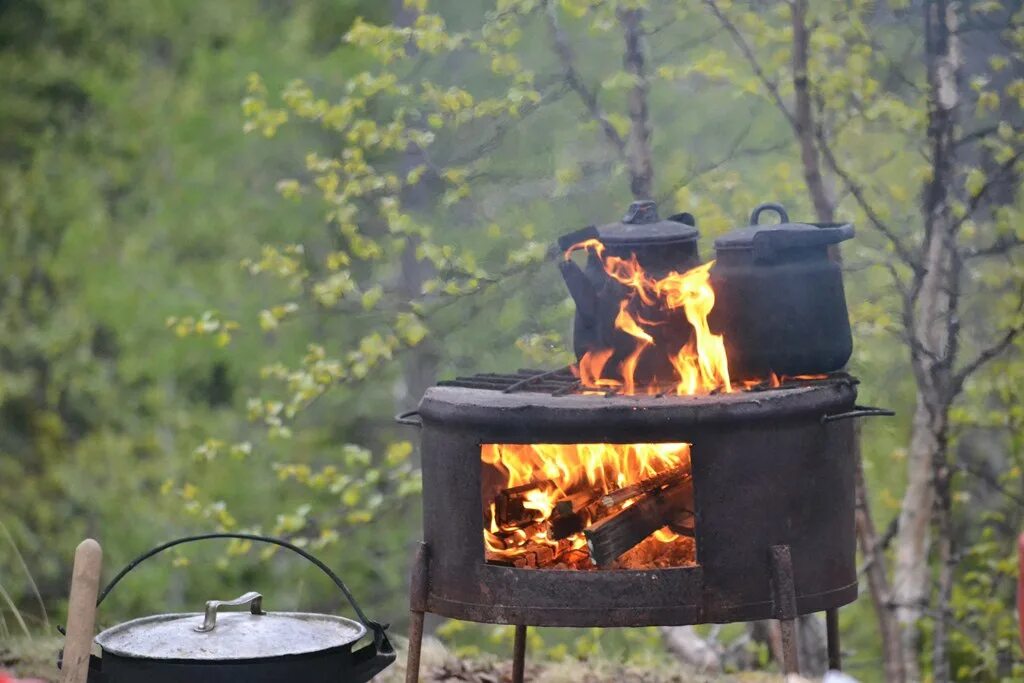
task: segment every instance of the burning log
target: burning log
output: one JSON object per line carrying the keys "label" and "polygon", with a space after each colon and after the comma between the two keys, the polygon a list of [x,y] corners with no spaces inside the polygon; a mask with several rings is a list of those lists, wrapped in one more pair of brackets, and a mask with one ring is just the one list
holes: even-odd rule
{"label": "burning log", "polygon": [[655,475],[638,483],[626,486],[611,492],[601,497],[598,502],[600,506],[606,509],[611,509],[631,499],[688,478],[690,473],[688,465],[675,468]]}
{"label": "burning log", "polygon": [[499,527],[521,527],[536,521],[537,512],[525,507],[525,494],[529,492],[543,487],[549,483],[546,481],[538,481],[501,490],[495,497],[495,518]]}
{"label": "burning log", "polygon": [[564,539],[583,531],[589,520],[595,517],[593,510],[596,499],[596,495],[582,498],[579,504],[575,503],[571,500],[562,500],[557,503],[549,520],[550,535],[554,539]]}
{"label": "burning log", "polygon": [[655,475],[640,482],[617,489],[597,498],[591,497],[583,499],[582,505],[577,506],[570,500],[563,500],[558,502],[549,521],[551,537],[555,539],[563,539],[583,531],[589,524],[610,514],[615,508],[629,500],[683,480],[690,476],[688,464]]}
{"label": "burning log", "polygon": [[678,528],[686,528],[680,521],[680,515],[691,507],[692,497],[692,486],[688,478],[662,489],[645,493],[632,505],[619,513],[601,520],[584,530],[592,560],[597,565],[603,567],[610,565],[621,555],[635,546],[657,530],[671,523]]}

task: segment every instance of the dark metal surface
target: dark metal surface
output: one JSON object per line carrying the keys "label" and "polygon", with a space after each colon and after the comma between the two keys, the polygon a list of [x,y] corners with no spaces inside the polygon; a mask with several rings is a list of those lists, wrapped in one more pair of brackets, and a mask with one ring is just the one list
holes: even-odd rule
{"label": "dark metal surface", "polygon": [[511,679],[513,683],[523,683],[525,670],[525,659],[527,640],[527,626],[523,625],[516,625],[514,637],[513,666]]}
{"label": "dark metal surface", "polygon": [[[430,388],[419,408],[422,419],[424,538],[430,548],[427,611],[454,618],[483,622],[548,626],[621,626],[668,625],[765,619],[775,617],[769,548],[774,545],[791,546],[797,614],[820,611],[852,602],[857,596],[854,525],[852,421],[820,422],[823,416],[851,411],[856,395],[854,379],[849,378],[769,391],[698,397],[651,397],[553,396],[532,392],[512,393],[455,387]],[[480,443],[625,443],[656,442],[691,442],[696,514],[697,566],[646,570],[569,570],[521,569],[484,563]]]}
{"label": "dark metal surface", "polygon": [[[723,335],[732,377],[760,377],[772,372],[785,375],[817,374],[843,368],[852,353],[852,339],[841,269],[829,256],[829,245],[853,237],[853,225],[785,223],[773,225],[755,225],[734,231],[716,240],[716,261],[710,272],[716,301],[708,319],[712,331]],[[782,207],[767,205],[756,210],[752,220],[756,221],[761,210],[769,208],[778,212]]]}
{"label": "dark metal surface", "polygon": [[840,637],[838,615],[838,609],[833,608],[826,611],[826,627],[827,637],[828,665],[830,670],[841,671],[841,660]]}
{"label": "dark metal surface", "polygon": [[856,406],[852,410],[837,414],[826,415],[821,418],[821,422],[825,423],[848,419],[863,417],[882,416],[890,417],[895,415],[894,411],[887,409],[874,407]]}
{"label": "dark metal surface", "polygon": [[677,441],[687,430],[811,418],[816,421],[823,416],[851,410],[856,393],[854,380],[846,376],[837,376],[833,379],[761,392],[740,392],[698,397],[660,396],[553,395],[530,392],[508,394],[488,389],[441,386],[428,389],[417,410],[424,423],[445,430],[472,431],[493,442],[527,443],[632,442]]}
{"label": "dark metal surface", "polygon": [[155,660],[106,654],[102,658],[102,669],[90,669],[89,683],[197,683],[291,683],[298,681],[313,683],[361,683],[370,679],[373,673],[362,679],[351,674],[356,661],[350,648],[346,647],[307,655],[266,658],[258,660],[237,660],[229,662],[213,662],[182,660]]}

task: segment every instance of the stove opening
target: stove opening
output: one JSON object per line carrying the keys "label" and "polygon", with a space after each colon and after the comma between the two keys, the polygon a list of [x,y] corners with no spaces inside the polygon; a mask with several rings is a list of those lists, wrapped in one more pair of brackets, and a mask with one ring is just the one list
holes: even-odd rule
{"label": "stove opening", "polygon": [[603,569],[643,569],[694,566],[696,562],[694,497],[689,443],[482,444],[481,448],[482,472],[483,531],[486,563],[525,568],[574,570]]}

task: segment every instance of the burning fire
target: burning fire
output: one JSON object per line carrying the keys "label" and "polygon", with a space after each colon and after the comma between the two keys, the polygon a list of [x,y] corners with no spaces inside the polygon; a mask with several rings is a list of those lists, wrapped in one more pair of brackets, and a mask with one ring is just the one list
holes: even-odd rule
{"label": "burning fire", "polygon": [[[665,353],[674,373],[673,378],[660,378],[640,389],[651,394],[673,391],[679,395],[691,395],[733,390],[729,375],[728,362],[723,337],[712,333],[708,324],[708,316],[714,306],[715,298],[709,275],[712,261],[681,274],[673,271],[661,279],[655,279],[645,272],[633,254],[628,259],[604,254],[605,247],[599,240],[591,239],[573,245],[564,253],[567,260],[575,250],[590,249],[602,262],[606,273],[627,288],[627,295],[622,299],[614,326],[636,340],[632,351],[616,368],[616,378],[605,377],[606,365],[615,352],[611,349],[588,351],[579,362],[577,372],[584,386],[595,388],[615,388],[626,394],[638,393],[636,374],[637,364],[645,353]],[[689,339],[674,348],[656,346],[651,328],[666,324],[671,317],[683,314],[694,332]]]}
{"label": "burning fire", "polygon": [[[496,469],[504,479],[485,516],[484,540],[488,560],[523,566],[559,566],[584,568],[590,566],[587,539],[582,530],[591,527],[603,517],[611,517],[655,492],[659,493],[674,486],[686,488],[690,495],[688,507],[692,510],[692,488],[690,484],[690,443],[603,444],[484,444],[481,448],[481,460]],[[646,539],[620,558],[619,566],[678,566],[695,562],[694,539],[677,534],[666,525],[653,531]],[[557,523],[567,520],[579,524],[569,533],[558,533]],[[689,511],[679,510],[681,516]]]}

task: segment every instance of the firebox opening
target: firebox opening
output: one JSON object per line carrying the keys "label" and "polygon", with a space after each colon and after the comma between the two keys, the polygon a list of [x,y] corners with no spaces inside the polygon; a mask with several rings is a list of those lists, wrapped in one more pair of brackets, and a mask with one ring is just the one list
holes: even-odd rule
{"label": "firebox opening", "polygon": [[645,569],[694,566],[696,561],[695,510],[689,442],[664,443],[481,444],[483,531],[486,563],[520,568],[577,570],[600,569]]}

